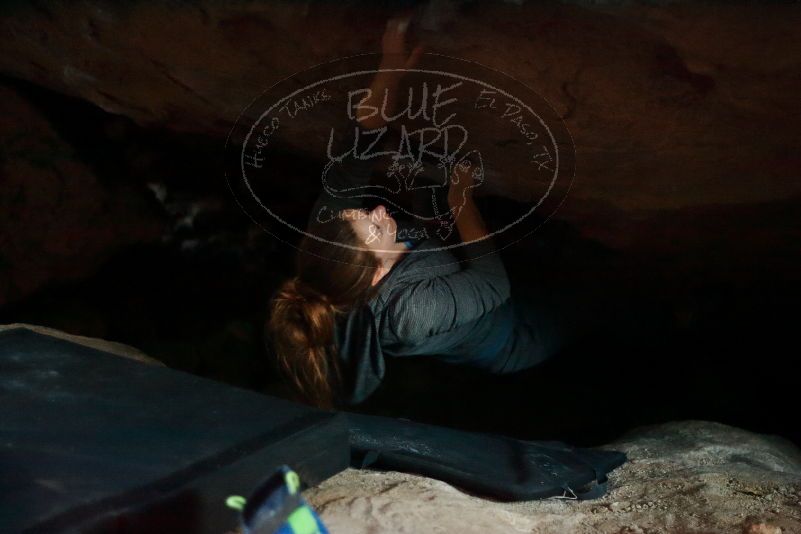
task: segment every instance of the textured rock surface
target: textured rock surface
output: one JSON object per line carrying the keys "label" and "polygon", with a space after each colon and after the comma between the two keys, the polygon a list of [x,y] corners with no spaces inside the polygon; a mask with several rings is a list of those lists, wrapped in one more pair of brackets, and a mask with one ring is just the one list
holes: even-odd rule
{"label": "textured rock surface", "polygon": [[20,323],[0,325],[0,332],[20,328],[25,328],[34,332],[61,339],[120,356],[151,365],[163,365],[161,362],[148,356],[138,349],[122,343],[91,337],[81,336],[65,332],[55,329],[43,326]]}
{"label": "textured rock surface", "polygon": [[128,245],[160,239],[163,226],[156,213],[145,201],[145,197],[129,184],[115,183],[99,179],[52,126],[46,117],[24,97],[12,89],[0,85],[0,185],[0,305],[23,298],[50,282],[80,278],[90,275],[113,253]]}
{"label": "textured rock surface", "polygon": [[[617,246],[659,242],[670,251],[677,250],[676,239],[688,236],[696,224],[735,225],[729,233],[731,241],[760,242],[760,236],[736,222],[742,213],[735,208],[721,213],[715,206],[755,205],[760,218],[776,211],[772,203],[798,198],[801,193],[797,147],[801,139],[797,109],[801,103],[801,53],[796,45],[801,5],[693,5],[685,2],[562,4],[453,2],[440,21],[440,31],[423,34],[429,51],[477,61],[515,77],[543,95],[562,115],[574,137],[579,156],[576,182],[560,216],[578,223],[585,232]],[[0,71],[88,100],[112,113],[128,115],[141,124],[224,136],[240,111],[265,88],[291,74],[328,60],[377,49],[386,8],[366,2],[328,3],[320,2],[121,4],[85,2],[21,4],[6,8],[0,23],[5,38],[0,46]],[[787,227],[772,243],[798,239],[798,232]]]}
{"label": "textured rock surface", "polygon": [[790,533],[801,532],[801,451],[786,441],[711,422],[686,421],[636,429],[608,447],[627,452],[630,461],[612,473],[608,494],[600,499],[581,502],[554,500],[513,503],[500,503],[477,498],[439,481],[409,474],[348,470],[307,491],[306,496],[318,510],[333,533],[459,532],[602,533]]}

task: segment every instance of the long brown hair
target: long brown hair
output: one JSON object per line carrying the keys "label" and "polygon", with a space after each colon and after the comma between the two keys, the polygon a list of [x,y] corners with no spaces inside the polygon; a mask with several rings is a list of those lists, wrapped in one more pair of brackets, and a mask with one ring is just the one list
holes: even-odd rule
{"label": "long brown hair", "polygon": [[302,401],[324,408],[337,406],[343,381],[335,344],[335,320],[337,315],[346,313],[355,306],[365,303],[373,293],[372,278],[380,264],[378,258],[369,250],[338,245],[337,243],[358,247],[361,242],[349,220],[336,219],[310,228],[308,232],[321,239],[304,236],[300,243],[296,261],[296,276],[285,281],[276,292],[270,304],[270,314],[267,324],[268,338],[280,369],[289,379]]}

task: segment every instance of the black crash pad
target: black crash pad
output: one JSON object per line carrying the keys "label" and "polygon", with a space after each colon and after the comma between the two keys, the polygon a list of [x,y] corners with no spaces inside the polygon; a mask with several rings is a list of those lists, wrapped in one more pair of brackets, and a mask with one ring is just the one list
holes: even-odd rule
{"label": "black crash pad", "polygon": [[524,441],[497,435],[463,431],[404,420],[348,413],[352,460],[354,466],[412,472],[439,479],[479,494],[505,500],[529,500],[556,497],[581,499],[598,497],[605,492],[608,472],[626,462],[626,454],[616,451],[573,447],[558,441]]}
{"label": "black crash pad", "polygon": [[161,367],[147,365],[25,329],[0,332],[0,532],[77,530],[82,531],[150,532],[168,530],[174,532],[223,532],[237,525],[237,514],[223,505],[227,495],[246,494],[282,463],[290,464],[305,483],[314,484],[346,468],[349,462],[347,432],[344,415],[316,410]]}
{"label": "black crash pad", "polygon": [[223,532],[237,525],[237,515],[223,506],[226,497],[233,494],[247,495],[280,464],[288,464],[311,486],[349,466],[399,470],[435,477],[481,495],[511,500],[580,495],[591,498],[602,493],[607,472],[626,461],[620,452],[574,448],[559,442],[530,442],[382,417],[327,412],[228,386],[167,368],[143,364],[22,328],[0,332],[0,531],[170,532]]}

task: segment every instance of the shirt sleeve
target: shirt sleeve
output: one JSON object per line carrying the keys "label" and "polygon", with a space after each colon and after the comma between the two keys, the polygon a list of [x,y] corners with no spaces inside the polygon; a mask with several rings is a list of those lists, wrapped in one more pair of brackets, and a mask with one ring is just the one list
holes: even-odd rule
{"label": "shirt sleeve", "polygon": [[375,319],[369,306],[363,306],[348,314],[343,320],[343,324],[336,329],[337,344],[339,353],[339,357],[344,370],[343,399],[347,404],[356,404],[362,402],[378,388],[385,374],[385,362],[375,323]]}
{"label": "shirt sleeve", "polygon": [[415,282],[401,288],[392,298],[388,308],[389,329],[404,343],[411,343],[452,330],[475,320],[499,307],[510,298],[510,285],[504,265],[490,238],[480,242],[464,245],[469,258],[464,263],[464,267],[459,271],[451,274],[436,276]]}

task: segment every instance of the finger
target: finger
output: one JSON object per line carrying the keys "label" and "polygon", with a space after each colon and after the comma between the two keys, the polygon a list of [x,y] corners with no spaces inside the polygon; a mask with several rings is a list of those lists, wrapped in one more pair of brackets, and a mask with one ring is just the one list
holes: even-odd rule
{"label": "finger", "polygon": [[401,19],[397,22],[396,28],[396,32],[399,34],[402,34],[406,32],[410,23],[410,19],[411,18],[408,17]]}
{"label": "finger", "polygon": [[395,17],[388,19],[386,28],[388,32],[393,32],[397,34],[403,34],[407,30],[411,20],[411,17]]}
{"label": "finger", "polygon": [[424,52],[425,47],[422,45],[418,45],[412,51],[409,58],[406,63],[406,67],[409,68],[414,66],[418,63],[420,58]]}

